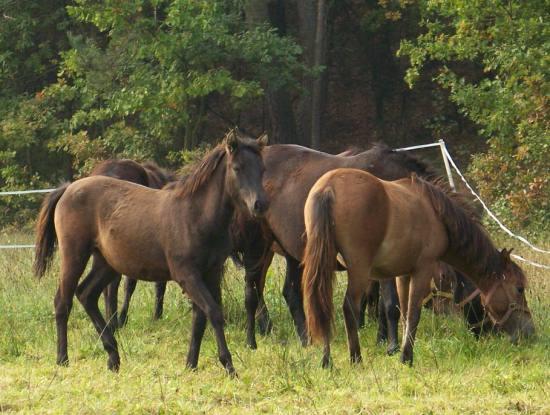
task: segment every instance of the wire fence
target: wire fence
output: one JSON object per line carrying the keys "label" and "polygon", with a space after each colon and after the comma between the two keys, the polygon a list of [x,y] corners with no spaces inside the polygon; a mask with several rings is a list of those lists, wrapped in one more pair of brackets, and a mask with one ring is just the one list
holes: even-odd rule
{"label": "wire fence", "polygon": [[[507,234],[511,237],[521,242],[534,251],[545,254],[549,254],[550,252],[535,245],[522,236],[515,233],[505,226],[489,208],[469,183],[464,176],[453,159],[446,146],[444,140],[439,140],[438,142],[423,144],[395,149],[395,151],[412,151],[422,149],[439,147],[440,149],[445,168],[446,174],[452,189],[456,189],[451,168],[451,166],[467,188],[481,205],[490,218]],[[37,189],[35,190],[5,191],[0,192],[0,196],[9,195],[21,195],[47,193],[54,191],[56,189]],[[513,253],[512,257],[518,260],[539,268],[550,269],[550,266],[534,262]],[[25,249],[34,248],[33,244],[16,244],[12,245],[0,245],[0,249]]]}

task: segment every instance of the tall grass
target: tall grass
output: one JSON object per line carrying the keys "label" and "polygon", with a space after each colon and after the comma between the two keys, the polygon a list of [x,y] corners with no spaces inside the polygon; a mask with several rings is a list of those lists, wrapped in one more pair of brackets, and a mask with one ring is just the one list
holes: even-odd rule
{"label": "tall grass", "polygon": [[[400,364],[398,358],[385,356],[385,347],[375,344],[376,324],[370,321],[360,333],[364,362],[357,366],[349,365],[343,317],[338,312],[333,349],[334,366],[331,371],[320,368],[320,347],[301,348],[281,293],[284,273],[283,261],[276,261],[268,273],[266,300],[275,325],[272,335],[259,338],[257,351],[245,347],[245,325],[243,272],[228,264],[224,281],[224,306],[227,322],[226,333],[239,378],[234,380],[227,377],[217,359],[215,341],[210,327],[205,333],[197,372],[186,370],[184,365],[190,333],[191,306],[175,284],[169,284],[165,300],[165,313],[162,321],[152,321],[153,285],[139,282],[131,307],[128,325],[117,334],[122,362],[120,373],[114,374],[106,369],[106,355],[89,319],[76,299],[69,322],[69,368],[55,366],[56,338],[53,310],[53,298],[57,283],[58,264],[39,282],[31,274],[32,254],[30,250],[0,251],[0,411],[28,413],[262,413],[412,413],[550,413],[550,327],[550,272],[524,266],[530,281],[528,297],[537,328],[537,338],[514,347],[505,337],[493,336],[477,341],[469,334],[460,318],[439,316],[424,310],[415,348],[415,367],[409,368]],[[340,274],[335,303],[342,304],[345,274]],[[541,262],[547,261],[544,255],[523,254]],[[14,237],[2,236],[3,242]]]}

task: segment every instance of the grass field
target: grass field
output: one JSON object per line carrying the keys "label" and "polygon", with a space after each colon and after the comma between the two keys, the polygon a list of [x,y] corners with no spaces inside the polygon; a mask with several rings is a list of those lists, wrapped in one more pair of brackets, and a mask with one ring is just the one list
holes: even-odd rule
{"label": "grass field", "polygon": [[[191,306],[174,284],[170,284],[166,297],[164,319],[156,322],[151,320],[153,305],[153,285],[140,283],[131,304],[129,325],[117,333],[122,362],[118,375],[106,370],[106,355],[91,323],[76,299],[69,323],[69,368],[55,366],[56,341],[53,303],[58,267],[57,258],[51,272],[41,281],[34,280],[31,272],[32,250],[0,251],[0,412],[93,414],[98,413],[205,413],[213,414],[280,413],[355,413],[360,414],[473,413],[550,413],[550,272],[525,266],[530,283],[528,299],[538,331],[535,339],[517,346],[511,345],[506,338],[493,336],[477,341],[471,337],[459,317],[441,317],[424,310],[415,348],[415,365],[412,369],[399,363],[398,356],[386,357],[384,347],[375,344],[376,323],[370,322],[361,333],[364,363],[352,367],[349,363],[342,317],[339,312],[333,348],[334,369],[320,369],[321,347],[301,348],[294,333],[289,314],[281,294],[283,279],[282,261],[277,261],[271,269],[266,290],[266,300],[275,324],[274,333],[259,338],[258,350],[249,350],[245,345],[243,293],[243,272],[228,264],[224,284],[224,305],[227,322],[226,333],[239,378],[229,379],[217,360],[215,342],[210,328],[206,331],[197,372],[186,370],[184,364],[187,351],[191,319]],[[0,243],[12,243],[32,240],[28,235],[10,236],[2,235]],[[340,305],[345,277],[342,273],[335,301]],[[524,252],[525,256],[548,264],[546,256]]]}

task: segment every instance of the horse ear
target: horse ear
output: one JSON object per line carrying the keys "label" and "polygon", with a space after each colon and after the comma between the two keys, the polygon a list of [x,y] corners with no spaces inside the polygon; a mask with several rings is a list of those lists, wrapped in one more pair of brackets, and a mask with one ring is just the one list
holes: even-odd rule
{"label": "horse ear", "polygon": [[502,260],[506,263],[511,261],[510,256],[511,253],[513,249],[508,250],[505,248],[503,248],[500,252],[500,253]]}
{"label": "horse ear", "polygon": [[257,139],[257,143],[260,148],[261,149],[263,149],[268,143],[268,137],[267,133],[264,133]]}
{"label": "horse ear", "polygon": [[226,136],[224,140],[224,143],[226,147],[227,152],[230,154],[234,152],[237,148],[239,143],[237,135],[236,129],[232,129]]}

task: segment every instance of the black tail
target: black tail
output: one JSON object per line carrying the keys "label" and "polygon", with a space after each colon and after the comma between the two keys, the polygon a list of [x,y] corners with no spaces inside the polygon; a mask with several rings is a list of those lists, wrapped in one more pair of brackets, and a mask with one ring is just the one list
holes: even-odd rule
{"label": "black tail", "polygon": [[34,271],[36,277],[41,278],[50,266],[56,244],[57,239],[54,222],[54,215],[56,206],[61,197],[64,193],[69,185],[69,183],[66,183],[48,195],[43,201],[36,228],[35,250]]}

